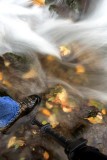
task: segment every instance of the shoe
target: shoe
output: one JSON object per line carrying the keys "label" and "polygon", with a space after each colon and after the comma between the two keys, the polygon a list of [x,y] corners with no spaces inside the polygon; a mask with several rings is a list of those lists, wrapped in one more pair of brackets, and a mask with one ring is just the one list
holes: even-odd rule
{"label": "shoe", "polygon": [[23,101],[19,103],[14,100],[8,96],[0,97],[0,131],[3,133],[5,133],[18,119],[30,113],[35,107],[36,106],[40,104],[41,100],[41,98],[37,95],[33,95],[26,97]]}

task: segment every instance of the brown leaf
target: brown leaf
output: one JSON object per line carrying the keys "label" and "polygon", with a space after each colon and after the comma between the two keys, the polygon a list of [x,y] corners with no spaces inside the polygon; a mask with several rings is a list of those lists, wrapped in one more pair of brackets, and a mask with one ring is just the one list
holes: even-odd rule
{"label": "brown leaf", "polygon": [[24,79],[28,79],[35,78],[37,75],[36,71],[32,68],[33,69],[29,69],[31,70],[27,72],[28,73],[23,74],[22,78]]}
{"label": "brown leaf", "polygon": [[4,81],[3,79],[2,84],[10,88],[12,87],[12,85],[9,81],[5,80]]}

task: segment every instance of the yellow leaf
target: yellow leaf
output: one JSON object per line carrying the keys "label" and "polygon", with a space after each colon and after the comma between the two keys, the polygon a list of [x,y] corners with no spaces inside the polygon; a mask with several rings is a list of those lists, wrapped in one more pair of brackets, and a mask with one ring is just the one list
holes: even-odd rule
{"label": "yellow leaf", "polygon": [[80,73],[78,74],[83,73],[85,72],[85,70],[84,66],[80,65],[77,65],[76,68],[76,73]]}
{"label": "yellow leaf", "polygon": [[11,137],[9,140],[8,145],[7,143],[7,148],[9,148],[13,146],[14,146],[14,145],[16,141],[16,137],[14,136],[15,137]]}
{"label": "yellow leaf", "polygon": [[5,60],[4,63],[6,67],[9,67],[10,63],[10,62]]}
{"label": "yellow leaf", "polygon": [[22,140],[19,140],[14,136],[10,138],[8,144],[7,143],[7,148],[10,148],[16,145],[21,146],[22,146],[26,143]]}
{"label": "yellow leaf", "polygon": [[62,108],[65,113],[68,113],[72,111],[72,108],[71,107],[67,107],[66,106],[62,107]]}
{"label": "yellow leaf", "polygon": [[54,106],[50,103],[46,101],[46,106],[48,109],[52,109],[53,107]]}
{"label": "yellow leaf", "polygon": [[32,68],[31,70],[24,74],[23,74],[22,78],[25,79],[35,78],[37,75],[36,71]]}
{"label": "yellow leaf", "polygon": [[47,151],[45,151],[43,155],[44,159],[47,160],[49,159],[49,155]]}
{"label": "yellow leaf", "polygon": [[94,117],[84,118],[87,119],[90,123],[95,124],[99,124],[103,123],[103,119],[99,116]]}
{"label": "yellow leaf", "polygon": [[55,114],[51,114],[50,118],[49,116],[49,121],[52,126],[52,128],[55,128],[59,123],[56,118],[56,115]]}
{"label": "yellow leaf", "polygon": [[32,130],[32,132],[35,136],[37,134],[36,130]]}
{"label": "yellow leaf", "polygon": [[44,120],[45,121],[42,121],[43,126],[44,125],[48,123],[48,122]]}
{"label": "yellow leaf", "polygon": [[64,102],[65,103],[66,102],[68,98],[67,92],[63,87],[60,93],[59,91],[58,95],[57,93],[57,98],[63,103]]}
{"label": "yellow leaf", "polygon": [[40,6],[43,5],[45,5],[45,0],[33,0],[33,3]]}
{"label": "yellow leaf", "polygon": [[66,56],[70,54],[70,50],[65,46],[60,46],[60,52],[61,56]]}

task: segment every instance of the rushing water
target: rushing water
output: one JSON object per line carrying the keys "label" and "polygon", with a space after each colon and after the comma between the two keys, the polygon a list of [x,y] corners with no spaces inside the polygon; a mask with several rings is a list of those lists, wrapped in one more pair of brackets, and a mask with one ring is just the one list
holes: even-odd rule
{"label": "rushing water", "polygon": [[[0,51],[1,55],[7,52],[13,52],[19,54],[23,54],[28,55],[28,60],[30,56],[32,60],[30,62],[33,69],[38,68],[37,70],[39,78],[38,82],[40,79],[39,86],[32,83],[29,87],[29,83],[23,83],[22,92],[24,92],[24,88],[29,88],[34,94],[36,87],[39,88],[41,93],[47,86],[48,77],[45,77],[45,68],[41,67],[42,63],[38,58],[37,53],[45,55],[47,54],[55,56],[59,59],[59,63],[63,63],[65,65],[71,66],[71,70],[75,66],[79,64],[83,64],[86,69],[86,73],[88,77],[88,83],[83,82],[84,86],[76,84],[73,84],[72,80],[66,83],[61,77],[52,77],[52,83],[62,83],[72,88],[76,89],[77,94],[81,94],[84,98],[92,97],[97,99],[107,101],[107,86],[106,82],[107,78],[106,72],[107,72],[106,62],[107,58],[106,49],[107,36],[106,25],[107,24],[106,17],[106,6],[107,0],[91,1],[89,9],[85,15],[79,21],[74,23],[70,18],[63,19],[63,18],[57,15],[53,12],[49,12],[48,6],[40,7],[31,5],[30,1],[23,0],[18,2],[14,0],[9,1],[5,0],[0,2],[0,41],[1,39],[0,47]],[[73,46],[77,45],[76,49],[73,50],[73,54],[71,53],[68,59],[71,59],[68,61],[65,59],[61,60],[61,57],[59,51],[59,45],[68,45],[72,50],[72,44]],[[21,84],[15,83],[14,88],[17,92],[18,88],[16,87]],[[20,78],[20,71],[18,71],[16,76]],[[59,1],[55,4],[66,3],[62,1]],[[80,59],[78,62],[74,63],[75,59]],[[35,89],[31,86],[36,86]],[[72,77],[72,74],[68,76]],[[49,81],[51,81],[50,78],[49,76]]]}
{"label": "rushing water", "polygon": [[[91,0],[91,2],[86,13],[83,14],[77,22],[73,22],[71,18],[72,12],[68,9],[65,15],[61,9],[57,15],[54,11],[50,12],[47,6],[40,7],[32,5],[29,0],[22,0],[18,1],[14,0],[1,0],[0,3],[0,54],[5,62],[10,62],[9,67],[5,64],[0,65],[3,76],[3,80],[0,80],[0,87],[6,90],[7,93],[17,99],[20,99],[26,96],[33,94],[40,94],[45,92],[49,87],[60,83],[66,87],[71,95],[77,95],[85,99],[96,99],[107,103],[107,52],[106,54],[107,46],[107,21],[106,16],[107,8],[107,0]],[[59,49],[60,45],[65,45],[71,50],[69,55],[66,57],[61,57]],[[1,138],[4,142],[0,146],[3,150],[2,153],[5,151],[4,147],[11,136],[13,136],[16,129],[13,128],[13,132],[8,136],[6,135]],[[24,130],[26,138],[28,135],[28,147],[31,140],[31,136],[28,131],[29,125],[27,129],[25,125],[26,131]],[[77,66],[81,66],[84,68],[84,72],[80,73],[76,73]],[[65,1],[55,1],[59,8],[64,5]],[[3,54],[7,52],[11,52],[18,55],[22,56],[21,59],[10,54]],[[31,117],[27,117],[26,119],[22,119],[19,124],[23,122],[24,124],[29,121]],[[102,127],[102,131],[106,132],[106,127]],[[101,133],[97,139],[97,140],[101,138]],[[26,146],[25,152],[26,154],[28,149]],[[37,141],[41,137],[37,137]],[[97,128],[95,131],[101,129]],[[88,138],[90,137],[87,132]],[[48,55],[54,56],[52,57],[46,55]],[[78,120],[75,118],[75,122]]]}

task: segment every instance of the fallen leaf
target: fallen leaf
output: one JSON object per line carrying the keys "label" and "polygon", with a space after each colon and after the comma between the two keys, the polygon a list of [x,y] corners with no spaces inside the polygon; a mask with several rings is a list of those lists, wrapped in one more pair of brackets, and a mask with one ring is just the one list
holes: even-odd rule
{"label": "fallen leaf", "polygon": [[45,0],[33,0],[33,3],[40,6],[45,5]]}
{"label": "fallen leaf", "polygon": [[53,107],[54,106],[50,103],[46,101],[46,106],[48,109],[52,109]]}
{"label": "fallen leaf", "polygon": [[50,116],[51,114],[49,110],[44,108],[44,109],[41,110],[42,113],[47,116]]}
{"label": "fallen leaf", "polygon": [[102,120],[103,120],[103,117],[101,113],[99,112],[96,117]]}
{"label": "fallen leaf", "polygon": [[76,68],[76,73],[81,74],[79,73],[84,73],[85,71],[85,69],[83,65],[77,65]]}
{"label": "fallen leaf", "polygon": [[61,56],[65,56],[69,55],[71,51],[65,46],[60,46],[60,52]]}
{"label": "fallen leaf", "polygon": [[63,88],[62,88],[61,92],[57,94],[56,98],[58,98],[61,102],[62,103],[66,103],[68,99],[68,95],[66,90]]}
{"label": "fallen leaf", "polygon": [[31,70],[27,72],[28,73],[23,74],[22,78],[24,79],[28,79],[35,78],[37,75],[36,71],[32,68],[33,69],[29,69]]}
{"label": "fallen leaf", "polygon": [[58,85],[53,89],[52,89],[48,95],[48,101],[46,103],[46,107],[49,109],[54,108],[52,107],[56,105],[60,105],[60,106],[63,110],[63,111],[67,113],[72,111],[72,107],[73,109],[76,105],[72,102],[71,103],[69,97],[68,99],[68,94],[65,88],[60,85]]}
{"label": "fallen leaf", "polygon": [[26,143],[22,140],[16,140],[15,144],[19,146],[22,146]]}
{"label": "fallen leaf", "polygon": [[17,139],[14,135],[13,137],[10,138],[8,144],[7,143],[7,148],[10,148],[14,146],[22,146],[26,143],[22,140]]}
{"label": "fallen leaf", "polygon": [[4,81],[3,79],[2,84],[10,88],[12,87],[12,85],[9,81],[5,80]]}
{"label": "fallen leaf", "polygon": [[16,137],[14,136],[15,137],[11,137],[8,142],[7,147],[7,148],[11,148],[13,145],[14,147],[14,145],[16,141]]}
{"label": "fallen leaf", "polygon": [[72,108],[67,106],[62,106],[63,111],[66,113],[68,113],[72,111]]}
{"label": "fallen leaf", "polygon": [[48,122],[44,120],[45,121],[42,121],[43,126],[44,125],[48,123]]}
{"label": "fallen leaf", "polygon": [[107,110],[106,109],[102,109],[102,114],[105,115],[107,114]]}
{"label": "fallen leaf", "polygon": [[49,121],[53,129],[54,128],[59,124],[59,123],[56,118],[56,115],[55,114],[51,114],[50,118],[49,116]]}
{"label": "fallen leaf", "polygon": [[33,130],[32,132],[35,136],[37,134],[36,130]]}
{"label": "fallen leaf", "polygon": [[47,60],[52,62],[53,61],[55,60],[55,57],[49,55],[48,57],[47,55]]}
{"label": "fallen leaf", "polygon": [[4,73],[0,72],[0,81],[4,80],[3,79],[3,74]]}
{"label": "fallen leaf", "polygon": [[90,123],[95,124],[99,124],[103,123],[103,118],[101,114],[99,114],[95,117],[84,118],[87,119]]}
{"label": "fallen leaf", "polygon": [[10,62],[5,60],[4,63],[5,67],[9,67],[10,63]]}
{"label": "fallen leaf", "polygon": [[49,159],[49,154],[46,150],[43,154],[44,159],[47,160]]}

